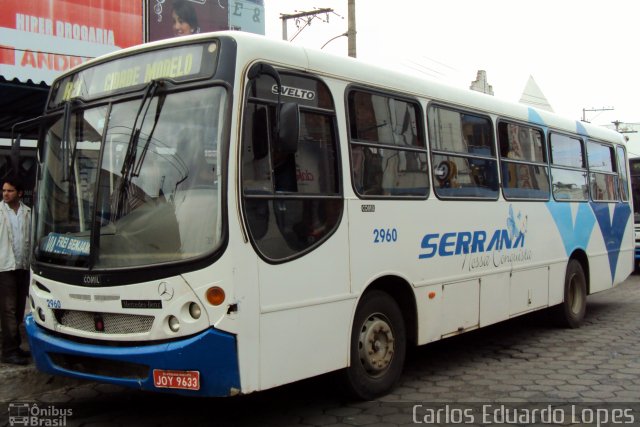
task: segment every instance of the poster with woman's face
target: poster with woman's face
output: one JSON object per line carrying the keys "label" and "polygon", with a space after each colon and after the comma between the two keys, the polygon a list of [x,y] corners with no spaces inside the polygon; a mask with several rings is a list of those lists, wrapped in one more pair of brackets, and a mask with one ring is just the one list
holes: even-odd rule
{"label": "poster with woman's face", "polygon": [[152,41],[185,35],[229,29],[228,16],[229,18],[228,0],[148,0],[148,36],[147,41]]}

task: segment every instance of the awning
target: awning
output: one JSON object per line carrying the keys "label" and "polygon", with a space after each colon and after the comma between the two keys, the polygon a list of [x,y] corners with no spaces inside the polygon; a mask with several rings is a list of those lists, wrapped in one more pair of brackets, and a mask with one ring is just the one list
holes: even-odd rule
{"label": "awning", "polygon": [[[30,79],[26,82],[21,82],[16,79],[7,80],[0,75],[0,138],[10,138],[12,126],[16,123],[37,117],[43,113],[49,89],[49,86],[42,82],[38,84],[33,83]],[[30,138],[34,139],[38,136],[35,133],[28,135],[23,134],[23,138]]]}

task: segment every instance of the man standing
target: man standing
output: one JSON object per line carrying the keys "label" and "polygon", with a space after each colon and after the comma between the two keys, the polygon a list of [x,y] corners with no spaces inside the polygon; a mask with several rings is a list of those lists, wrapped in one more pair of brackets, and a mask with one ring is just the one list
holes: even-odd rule
{"label": "man standing", "polygon": [[25,365],[29,363],[29,353],[20,349],[21,338],[19,326],[23,321],[26,299],[28,293],[31,210],[20,201],[24,190],[21,183],[18,179],[5,178],[2,187],[3,200],[0,204],[0,327],[2,331],[2,362],[20,365]]}

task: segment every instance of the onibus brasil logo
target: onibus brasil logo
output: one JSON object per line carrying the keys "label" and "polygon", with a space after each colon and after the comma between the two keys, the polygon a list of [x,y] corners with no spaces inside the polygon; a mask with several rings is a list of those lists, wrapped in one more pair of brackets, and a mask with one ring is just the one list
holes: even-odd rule
{"label": "onibus brasil logo", "polygon": [[9,421],[9,426],[39,426],[47,427],[67,426],[67,420],[73,415],[73,410],[69,408],[59,408],[52,405],[43,406],[35,403],[16,402],[14,403],[9,403],[8,409]]}
{"label": "onibus brasil logo", "polygon": [[421,250],[418,256],[419,259],[429,259],[437,257],[443,257],[462,256],[462,270],[471,270],[482,268],[498,267],[503,264],[530,261],[533,253],[525,247],[528,216],[519,211],[515,213],[511,204],[504,228],[500,228],[493,230],[475,230],[453,231],[441,233],[428,233],[423,236],[421,243]]}

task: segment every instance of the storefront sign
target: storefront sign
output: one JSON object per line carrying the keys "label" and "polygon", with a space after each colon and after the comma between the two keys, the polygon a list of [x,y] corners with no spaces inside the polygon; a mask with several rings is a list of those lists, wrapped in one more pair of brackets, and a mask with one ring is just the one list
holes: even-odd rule
{"label": "storefront sign", "polygon": [[142,2],[127,0],[114,1],[102,0],[67,0],[43,1],[3,0],[3,12],[0,16],[0,75],[9,80],[16,78],[23,82],[29,80],[38,83],[42,81],[49,84],[61,73],[94,57],[143,42]]}

